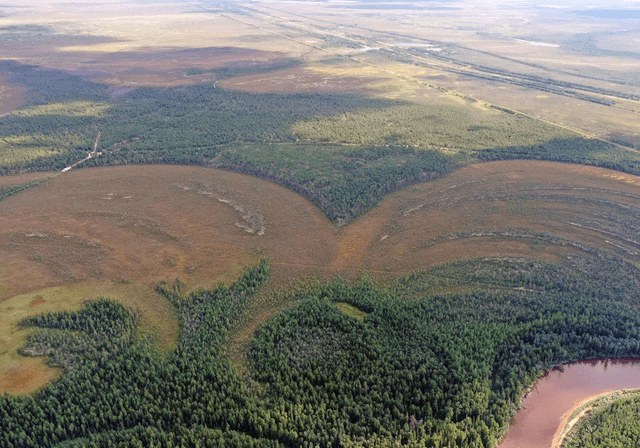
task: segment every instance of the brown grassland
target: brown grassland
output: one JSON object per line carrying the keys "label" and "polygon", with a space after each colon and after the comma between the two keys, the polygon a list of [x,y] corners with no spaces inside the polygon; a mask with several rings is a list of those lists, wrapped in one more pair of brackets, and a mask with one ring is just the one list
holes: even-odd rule
{"label": "brown grassland", "polygon": [[29,182],[45,178],[54,173],[31,172],[33,173],[26,173],[19,176],[0,176],[0,189],[3,189],[11,187],[25,184]]}
{"label": "brown grassland", "polygon": [[[16,352],[25,334],[15,326],[21,318],[47,310],[76,309],[86,300],[106,295],[140,311],[142,332],[156,338],[161,351],[173,347],[180,327],[171,305],[153,291],[157,281],[181,278],[189,291],[235,280],[247,265],[266,255],[271,260],[272,276],[266,289],[248,305],[241,327],[234,329],[230,351],[237,366],[242,366],[244,346],[259,325],[288,303],[284,297],[270,292],[337,275],[355,278],[369,271],[382,281],[461,258],[521,256],[557,261],[592,247],[612,251],[633,262],[640,263],[640,230],[630,225],[629,213],[640,214],[640,178],[604,169],[536,161],[511,161],[470,165],[441,180],[410,187],[388,196],[379,206],[345,227],[336,227],[308,200],[278,185],[256,178],[207,168],[176,166],[134,166],[70,171],[0,202],[0,392],[28,393],[59,374],[39,359],[21,357]],[[558,44],[573,34],[575,25],[517,9],[509,10],[461,2],[462,8],[410,13],[405,9],[362,12],[339,2],[246,2],[247,11],[220,10],[196,2],[184,4],[132,3],[110,0],[102,3],[28,1],[19,11],[0,6],[0,45],[3,58],[60,69],[113,86],[114,96],[139,86],[176,86],[216,81],[220,87],[257,92],[347,92],[432,104],[473,103],[479,114],[493,106],[505,107],[604,139],[618,134],[636,138],[640,132],[640,100],[616,97],[613,105],[596,104],[571,95],[518,85],[529,74],[580,85],[577,91],[603,101],[614,98],[592,90],[604,86],[623,95],[638,91],[632,74],[640,72],[640,60],[609,53],[587,56]],[[19,107],[26,91],[0,78],[0,115]],[[299,65],[218,80],[213,73],[218,68],[248,69],[293,60]],[[33,173],[16,176],[0,176],[0,188],[27,183],[44,175]],[[620,32],[614,23],[580,22],[582,32]],[[615,34],[615,46],[629,46],[638,35]]]}
{"label": "brown grassland", "polygon": [[[285,60],[298,60],[303,65],[261,74],[254,74],[223,80],[221,86],[258,92],[355,92],[419,102],[450,104],[463,98],[477,100],[481,108],[491,105],[513,109],[591,135],[609,139],[621,135],[636,140],[640,132],[636,74],[640,72],[640,58],[624,58],[610,48],[635,48],[637,33],[614,21],[599,22],[573,15],[568,21],[562,11],[507,8],[463,2],[453,8],[419,10],[384,7],[378,10],[337,2],[241,2],[241,10],[219,9],[215,4],[125,3],[116,0],[97,5],[81,2],[27,3],[18,13],[0,17],[0,26],[41,26],[35,37],[26,32],[20,39],[0,37],[0,52],[6,57],[27,63],[62,69],[113,85],[115,91],[142,85],[158,86],[181,85],[215,81],[216,77],[207,71],[222,67],[248,67]],[[596,35],[599,53],[589,54],[568,46],[576,30]],[[561,93],[546,90],[547,81],[575,85],[571,89],[561,88]],[[590,95],[599,100],[615,100],[613,105],[594,104],[573,93]],[[521,84],[532,76],[544,80],[536,87]],[[596,92],[594,88],[613,90],[623,95],[618,97]],[[206,73],[190,74],[190,69],[200,69]],[[636,99],[623,98],[624,94],[636,94]]]}
{"label": "brown grassland", "polygon": [[557,261],[592,246],[614,251],[634,262],[640,261],[640,242],[633,240],[634,229],[625,228],[625,214],[638,207],[640,178],[603,169],[547,162],[507,161],[468,166],[441,180],[407,188],[386,198],[379,206],[345,227],[336,227],[309,200],[269,181],[214,169],[178,166],[136,166],[75,170],[0,202],[0,265],[1,281],[0,386],[10,392],[26,391],[51,377],[52,372],[15,354],[23,334],[14,325],[22,317],[49,309],[79,308],[83,301],[106,295],[141,311],[143,332],[157,337],[161,347],[170,348],[177,338],[178,325],[170,304],[153,292],[155,282],[180,277],[190,290],[234,280],[245,266],[265,255],[271,259],[272,277],[266,291],[248,309],[242,327],[235,332],[230,351],[241,365],[243,346],[258,325],[287,303],[269,302],[269,291],[278,290],[311,278],[356,277],[367,271],[387,279],[461,258],[484,257],[531,257]]}

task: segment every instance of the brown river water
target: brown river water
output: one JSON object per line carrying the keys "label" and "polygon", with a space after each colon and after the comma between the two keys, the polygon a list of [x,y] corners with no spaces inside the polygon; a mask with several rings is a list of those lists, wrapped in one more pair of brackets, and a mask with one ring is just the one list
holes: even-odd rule
{"label": "brown river water", "polygon": [[632,388],[640,388],[640,359],[608,359],[583,361],[563,365],[564,372],[553,370],[538,381],[533,389],[523,401],[522,406],[506,436],[498,448],[551,448],[553,438],[560,425],[565,414],[576,405],[590,397],[609,391]]}

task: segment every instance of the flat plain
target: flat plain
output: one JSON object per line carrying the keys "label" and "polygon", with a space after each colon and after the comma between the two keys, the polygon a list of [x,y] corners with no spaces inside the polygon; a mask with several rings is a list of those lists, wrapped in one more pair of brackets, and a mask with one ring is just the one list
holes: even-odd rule
{"label": "flat plain", "polygon": [[[335,2],[201,1],[180,3],[32,1],[20,6],[0,6],[0,166],[7,175],[0,175],[0,391],[31,396],[64,373],[42,357],[25,357],[18,353],[30,331],[20,326],[25,318],[47,312],[76,311],[102,296],[122,303],[139,317],[139,337],[152,339],[159,357],[168,356],[180,345],[185,324],[170,296],[158,292],[158,282],[178,282],[185,294],[233,284],[248,267],[268,258],[271,272],[267,283],[245,303],[241,318],[231,328],[224,352],[239,373],[251,376],[251,344],[260,328],[299,303],[294,293],[340,278],[356,282],[366,277],[382,288],[392,287],[399,279],[463,260],[535,260],[560,265],[585,257],[613,256],[635,269],[640,265],[640,86],[639,19],[615,20],[584,15],[578,4],[562,9],[518,3]],[[477,284],[436,280],[421,292],[443,296],[476,292]],[[349,303],[338,301],[339,310],[362,321],[369,314]]]}

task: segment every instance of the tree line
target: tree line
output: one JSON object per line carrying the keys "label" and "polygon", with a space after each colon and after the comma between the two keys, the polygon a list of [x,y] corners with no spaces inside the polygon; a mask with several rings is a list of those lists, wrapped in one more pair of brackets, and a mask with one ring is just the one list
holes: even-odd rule
{"label": "tree line", "polygon": [[519,115],[499,112],[481,112],[466,106],[419,105],[347,94],[254,94],[217,88],[212,84],[170,88],[141,87],[113,99],[107,86],[54,70],[41,70],[9,61],[1,61],[0,72],[9,75],[11,82],[29,87],[25,105],[17,112],[0,118],[0,174],[60,170],[86,157],[93,149],[96,133],[101,132],[99,155],[84,162],[77,168],[126,164],[184,164],[216,167],[267,178],[303,194],[321,208],[336,223],[346,223],[376,205],[383,195],[411,184],[437,178],[467,162],[512,159],[537,159],[594,165],[640,175],[640,154],[597,139],[586,139],[572,132]]}
{"label": "tree line", "polygon": [[[121,305],[105,299],[90,302],[79,312],[48,313],[24,320],[22,326],[35,328],[21,353],[48,356],[51,363],[64,368],[64,374],[32,397],[0,396],[0,446],[177,446],[181,445],[343,447],[358,446],[493,447],[507,429],[525,390],[546,370],[562,362],[588,358],[640,356],[640,313],[637,308],[638,268],[610,255],[601,254],[554,263],[522,259],[466,260],[406,276],[384,289],[368,279],[353,283],[338,279],[294,292],[294,306],[269,321],[258,332],[250,347],[247,367],[243,375],[237,373],[225,352],[231,326],[237,321],[246,303],[265,281],[270,270],[266,260],[248,270],[234,285],[184,295],[181,282],[158,284],[158,291],[177,307],[182,325],[178,346],[169,356],[157,353],[152,342],[137,334],[137,316]],[[435,278],[449,278],[472,286],[467,292],[446,295],[426,293]],[[364,312],[360,320],[340,310],[336,303],[347,303]]]}

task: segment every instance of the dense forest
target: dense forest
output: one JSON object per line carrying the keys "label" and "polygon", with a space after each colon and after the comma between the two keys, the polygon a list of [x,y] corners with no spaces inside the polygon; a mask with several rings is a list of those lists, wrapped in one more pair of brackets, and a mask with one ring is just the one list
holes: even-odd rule
{"label": "dense forest", "polygon": [[[400,259],[403,249],[426,248],[444,241],[467,248],[463,237],[485,238],[498,246],[503,238],[523,241],[534,255],[556,257],[555,262],[519,257],[463,259],[396,278],[391,266],[379,276],[367,272],[358,280],[305,278],[295,285],[271,278],[267,257],[247,268],[234,283],[187,293],[180,280],[138,285],[134,277],[131,292],[145,290],[178,316],[181,331],[167,348],[141,328],[141,313],[107,297],[91,297],[76,311],[48,312],[21,320],[19,330],[27,335],[18,353],[29,357],[43,357],[59,376],[29,395],[0,394],[0,447],[496,448],[535,382],[561,364],[584,359],[640,357],[640,265],[586,245],[587,240],[635,258],[640,210],[632,203],[632,193],[585,186],[486,187],[484,179],[443,199],[401,198],[407,214],[434,204],[474,203],[488,212],[506,210],[514,227],[493,231],[496,220],[478,220],[478,227],[464,234],[426,232],[395,252],[381,252]],[[376,206],[383,196],[418,182],[433,181],[469,164],[523,158],[598,166],[640,176],[640,135],[595,126],[606,139],[589,137],[504,106],[512,101],[516,87],[553,96],[533,104],[559,104],[558,101],[588,101],[585,105],[631,107],[625,100],[639,100],[637,72],[582,66],[563,69],[403,33],[401,29],[380,33],[368,28],[375,15],[348,25],[350,15],[341,13],[339,29],[327,17],[304,24],[304,11],[273,12],[218,0],[189,6],[194,17],[209,12],[224,14],[225,24],[218,31],[229,42],[232,28],[251,30],[240,45],[248,49],[258,39],[262,49],[281,43],[306,49],[300,60],[252,50],[241,60],[208,70],[210,55],[196,62],[200,67],[175,67],[190,64],[202,53],[171,49],[136,48],[136,42],[62,33],[48,51],[75,50],[79,67],[111,70],[104,64],[116,63],[123,68],[121,58],[176,58],[165,70],[171,79],[195,77],[217,81],[176,87],[123,87],[91,81],[67,72],[0,59],[0,88],[6,83],[24,87],[24,104],[0,117],[0,176],[41,172],[41,179],[13,181],[10,177],[0,191],[0,201],[70,170],[131,164],[181,164],[225,169],[271,180],[311,199],[335,224],[343,225]],[[640,447],[640,391],[615,395],[599,402],[568,436],[561,448]],[[360,93],[250,93],[222,88],[220,80],[283,70],[300,75],[298,86],[349,72],[364,63],[386,78],[340,78],[339,90],[353,82]],[[206,270],[194,261],[207,251],[172,236],[171,248],[155,251],[167,270],[189,273],[191,281],[207,284]],[[54,32],[54,26],[4,26],[5,45],[18,45],[20,52],[51,43],[36,36]],[[470,79],[492,89],[511,84],[490,101],[503,102],[496,106],[444,87],[468,90]],[[561,44],[567,51],[624,53],[597,49],[594,33],[583,33]],[[399,233],[431,226],[393,219],[384,227],[388,244]],[[76,45],[103,42],[123,51],[81,55]],[[141,228],[128,214],[125,221],[110,213],[108,223],[119,221],[119,236]],[[37,260],[14,238],[7,242],[26,266]],[[165,33],[170,28],[159,18],[140,23],[141,31]],[[306,72],[319,58],[336,58],[323,74]],[[373,226],[353,238],[356,250],[377,235]],[[278,261],[290,277],[298,272],[327,272]],[[499,33],[483,36],[473,19],[457,35],[478,28],[478,36],[498,45]],[[335,229],[341,252],[352,254],[348,233]],[[598,233],[586,234],[580,243],[571,239],[568,225]],[[215,55],[215,63],[235,60],[237,48]],[[457,6],[427,6],[432,19]],[[171,45],[189,42],[185,21]],[[62,63],[36,51],[29,59]],[[131,72],[150,73],[156,59]],[[574,218],[563,218],[581,206],[589,211]],[[363,8],[358,2],[338,2],[340,8]],[[245,250],[247,257],[269,252],[270,249]],[[377,8],[391,10],[400,4],[378,2]],[[543,245],[563,246],[560,251],[541,251]],[[406,62],[419,70],[410,72],[396,63]],[[58,22],[61,30],[73,28],[73,22]],[[10,258],[8,270],[24,265]],[[388,97],[420,98],[418,103]],[[81,223],[56,226],[59,232]],[[549,226],[550,209],[558,218]],[[79,209],[76,218],[94,211]]]}
{"label": "dense forest", "polygon": [[595,165],[640,175],[640,153],[599,140],[584,138],[573,132],[508,111],[479,109],[470,105],[417,104],[348,94],[255,94],[222,89],[213,84],[166,88],[143,87],[115,95],[110,87],[56,70],[45,70],[8,61],[0,61],[0,73],[8,76],[10,82],[28,87],[25,103],[20,109],[0,118],[0,175],[32,171],[61,170],[83,159],[92,152],[98,135],[97,153],[77,167],[160,163],[211,166],[267,178],[303,194],[316,204],[336,223],[346,223],[377,204],[384,195],[414,183],[438,178],[464,163],[506,159],[538,159]]}
{"label": "dense forest", "polygon": [[562,444],[562,448],[597,448],[601,447],[622,448],[637,446],[640,436],[640,427],[637,422],[640,414],[640,393],[636,392],[618,393],[614,394],[599,401],[578,423],[572,430]]}
{"label": "dense forest", "polygon": [[[250,346],[246,368],[241,376],[232,365],[226,352],[230,328],[242,317],[244,305],[267,279],[269,268],[267,260],[250,269],[233,285],[185,295],[180,282],[159,284],[157,290],[177,306],[183,326],[177,348],[170,354],[157,353],[152,342],[136,333],[137,316],[119,304],[100,298],[77,312],[49,313],[22,321],[23,327],[36,327],[21,351],[28,355],[48,355],[51,364],[64,367],[64,375],[31,397],[0,396],[0,446],[260,446],[364,446],[493,447],[505,432],[524,392],[544,371],[561,362],[594,357],[640,356],[638,292],[640,281],[638,267],[597,251],[590,257],[575,257],[561,264],[523,259],[483,259],[462,261],[406,276],[384,288],[365,278],[355,283],[339,280],[298,290],[289,299],[295,304],[262,326]],[[442,290],[457,283],[467,285],[466,292],[430,294],[435,283]]]}
{"label": "dense forest", "polygon": [[244,302],[262,283],[268,274],[268,265],[263,263],[246,271],[232,288],[221,286],[215,290],[183,297],[179,293],[179,283],[170,288],[159,284],[159,289],[172,298],[181,315],[182,331],[179,346],[171,356],[165,357],[156,352],[152,343],[136,335],[136,316],[119,304],[103,299],[91,302],[78,312],[50,313],[23,321],[23,326],[35,326],[40,328],[30,336],[21,351],[25,355],[48,355],[51,363],[65,368],[65,376],[46,387],[34,397],[0,396],[0,447],[30,446],[34,447],[61,446],[149,446],[158,443],[162,446],[194,446],[198,443],[219,444],[223,446],[280,446],[278,442],[261,440],[254,421],[267,413],[258,408],[241,379],[232,369],[229,362],[222,354],[222,347],[230,324],[241,310]]}
{"label": "dense forest", "polygon": [[[408,444],[414,441],[425,446],[494,446],[507,425],[524,389],[545,369],[561,361],[599,357],[637,354],[640,349],[637,336],[638,307],[636,293],[640,279],[635,269],[577,259],[571,267],[523,260],[483,260],[465,261],[442,267],[432,273],[417,273],[401,279],[389,291],[383,292],[366,283],[350,287],[338,281],[304,298],[298,307],[277,317],[258,333],[251,352],[252,366],[258,378],[269,385],[268,392],[276,402],[295,410],[296,406],[315,411],[306,425],[315,425],[317,435],[325,428],[332,428],[334,432],[326,432],[315,442],[327,446],[336,438],[358,441],[362,437],[376,447],[381,443],[377,438],[382,437]],[[398,297],[419,296],[420,288],[429,288],[434,278],[449,278],[474,287],[468,293],[403,300]],[[348,303],[369,314],[360,321],[336,309],[335,301]]]}

